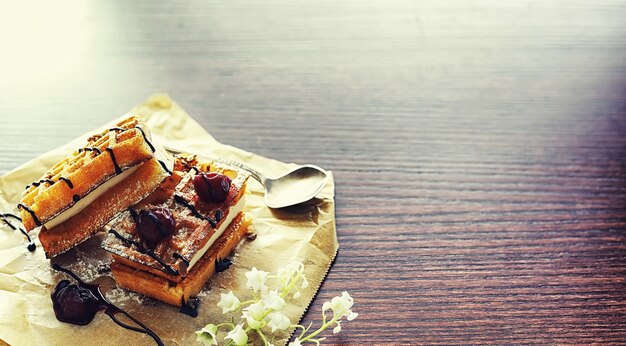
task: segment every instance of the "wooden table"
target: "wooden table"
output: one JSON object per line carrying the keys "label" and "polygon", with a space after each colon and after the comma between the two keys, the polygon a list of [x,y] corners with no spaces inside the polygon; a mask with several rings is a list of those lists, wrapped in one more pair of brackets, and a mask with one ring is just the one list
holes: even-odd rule
{"label": "wooden table", "polygon": [[626,343],[626,4],[622,1],[508,1],[322,0],[131,2],[59,2],[34,9],[20,3],[4,5],[0,15],[0,173],[122,114],[154,92],[168,92],[220,141],[280,160],[317,164],[334,171],[336,177],[337,224],[341,249],[338,258],[304,322],[317,321],[322,302],[347,289],[355,298],[359,319],[343,325],[343,333],[328,338],[327,343],[424,344],[593,343]]}

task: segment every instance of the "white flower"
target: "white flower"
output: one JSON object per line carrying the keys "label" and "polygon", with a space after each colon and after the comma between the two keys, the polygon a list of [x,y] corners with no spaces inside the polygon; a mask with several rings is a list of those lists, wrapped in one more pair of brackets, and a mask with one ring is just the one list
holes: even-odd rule
{"label": "white flower", "polygon": [[266,311],[263,306],[263,302],[259,302],[252,304],[245,309],[241,317],[244,317],[249,327],[253,329],[257,329],[261,328],[263,324]]}
{"label": "white flower", "polygon": [[253,267],[251,271],[250,271],[245,274],[247,278],[247,288],[251,289],[255,292],[263,290],[265,288],[265,284],[268,278],[269,273],[264,271],[260,271]]}
{"label": "white flower", "polygon": [[270,320],[269,321],[267,325],[272,329],[272,332],[275,332],[277,330],[284,330],[288,329],[291,324],[291,322],[288,317],[283,314],[279,312],[274,312],[270,314],[266,317]]}
{"label": "white flower", "polygon": [[294,341],[289,343],[288,346],[301,346],[301,344],[299,338],[296,338]]}
{"label": "white flower", "polygon": [[294,293],[293,297],[294,299],[298,299],[301,295],[302,294],[298,291]]}
{"label": "white flower", "polygon": [[304,273],[304,266],[301,262],[292,262],[288,264],[284,267],[279,269],[277,275],[278,280],[281,285],[280,289],[283,290],[287,288],[290,282],[293,277],[299,274],[303,277]]}
{"label": "white flower", "polygon": [[350,321],[354,320],[358,315],[358,313],[353,312],[349,312],[351,313],[347,316],[347,320]]}
{"label": "white flower", "polygon": [[240,306],[240,300],[235,296],[234,295],[232,291],[231,291],[227,294],[221,294],[221,299],[217,306],[222,308],[223,315],[224,314],[225,314],[232,311],[236,311]]}
{"label": "white flower", "polygon": [[212,324],[208,324],[203,328],[200,331],[196,331],[197,336],[197,340],[198,342],[202,342],[205,346],[214,345],[218,345],[217,341],[217,337],[216,335],[218,330],[217,326]]}
{"label": "white flower", "polygon": [[302,281],[301,288],[304,289],[308,287],[308,282],[306,278],[303,273],[302,277]]}
{"label": "white flower", "polygon": [[333,333],[336,334],[340,332],[341,331],[341,327],[340,322],[337,322],[337,324],[335,328],[333,329]]}
{"label": "white flower", "polygon": [[[325,303],[323,305],[323,310],[327,310],[328,308],[332,309],[338,320],[344,316],[348,316],[352,313],[351,309],[353,305],[353,298],[345,291],[339,296],[332,298],[329,304]],[[352,315],[353,320],[356,316]]]}
{"label": "white flower", "polygon": [[231,339],[235,345],[242,346],[242,345],[246,345],[248,341],[248,337],[247,334],[243,328],[243,325],[239,324],[234,329],[229,332],[225,338],[226,339]]}
{"label": "white flower", "polygon": [[263,299],[263,303],[265,308],[270,309],[274,309],[272,310],[278,311],[284,308],[285,304],[285,300],[281,297],[280,296],[276,290],[271,290]]}

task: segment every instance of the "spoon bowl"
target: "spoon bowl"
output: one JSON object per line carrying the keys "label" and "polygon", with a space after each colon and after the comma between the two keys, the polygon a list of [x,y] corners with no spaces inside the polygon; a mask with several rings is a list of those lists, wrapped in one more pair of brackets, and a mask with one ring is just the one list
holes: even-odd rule
{"label": "spoon bowl", "polygon": [[262,184],[266,187],[265,200],[266,205],[271,208],[281,208],[298,204],[305,202],[313,198],[321,191],[328,181],[328,174],[322,169],[313,165],[305,165],[296,168],[278,178],[272,179],[266,178]]}

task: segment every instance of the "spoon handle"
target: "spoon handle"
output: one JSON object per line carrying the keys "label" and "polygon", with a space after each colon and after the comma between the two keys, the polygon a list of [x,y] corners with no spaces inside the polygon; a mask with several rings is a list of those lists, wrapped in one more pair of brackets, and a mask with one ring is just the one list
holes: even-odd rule
{"label": "spoon handle", "polygon": [[[218,162],[238,167],[247,171],[252,175],[252,177],[262,184],[265,188],[266,184],[266,179],[263,174],[262,174],[248,166],[238,161],[233,160],[225,158],[221,158],[213,157],[198,153],[188,152],[190,154],[196,154],[216,162]],[[153,133],[152,136],[161,145],[168,151],[172,153],[183,153],[188,151],[183,151],[174,147],[168,140],[157,135]]]}
{"label": "spoon handle", "polygon": [[234,166],[245,170],[249,172],[252,176],[255,179],[259,182],[264,186],[265,186],[265,178],[261,173],[242,163],[241,162],[225,158],[220,158],[212,157],[208,156],[207,158],[214,161]]}

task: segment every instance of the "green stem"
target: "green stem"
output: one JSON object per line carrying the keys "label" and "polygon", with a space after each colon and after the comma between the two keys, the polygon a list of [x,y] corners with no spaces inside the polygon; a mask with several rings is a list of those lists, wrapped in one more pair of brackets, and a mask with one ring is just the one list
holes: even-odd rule
{"label": "green stem", "polygon": [[256,331],[257,333],[262,339],[264,343],[264,345],[268,345],[268,342],[265,336],[261,331],[257,329]]}
{"label": "green stem", "polygon": [[305,338],[301,339],[300,340],[301,343],[309,340],[317,335],[336,322],[336,320],[334,316],[332,320],[328,322],[323,324],[320,328],[307,336]]}
{"label": "green stem", "polygon": [[240,306],[242,306],[248,304],[254,303],[258,301],[259,300],[253,299],[249,300],[243,302],[240,302]]}
{"label": "green stem", "polygon": [[[300,338],[305,334],[307,330],[308,329],[301,325],[290,325],[291,328],[295,328],[296,329],[301,328],[302,330],[299,336],[297,337]],[[309,326],[310,328],[310,325]]]}
{"label": "green stem", "polygon": [[292,278],[288,285],[283,291],[280,296],[284,299],[288,294],[288,292],[290,292],[292,287],[293,287],[300,277],[301,275],[302,274],[298,273],[295,278]]}
{"label": "green stem", "polygon": [[306,330],[306,328],[304,326],[300,325],[290,325],[291,328],[295,328],[296,329],[301,328],[302,330]]}
{"label": "green stem", "polygon": [[216,328],[220,329],[218,328],[225,326],[231,326],[229,327],[233,328],[235,327],[233,323],[223,322],[225,323],[221,323],[216,326]]}

